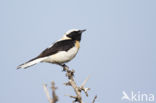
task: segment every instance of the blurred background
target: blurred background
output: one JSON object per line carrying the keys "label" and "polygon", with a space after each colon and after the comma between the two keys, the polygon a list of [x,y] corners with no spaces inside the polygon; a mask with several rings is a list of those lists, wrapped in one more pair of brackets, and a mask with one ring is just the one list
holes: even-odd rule
{"label": "blurred background", "polygon": [[46,63],[41,63],[27,69],[16,70],[16,68],[19,64],[23,63],[36,56],[43,50],[51,45],[55,41],[60,38],[67,30],[75,28],[80,29],[88,29],[82,36],[81,47],[79,52],[75,59],[66,64],[70,67],[76,70],[75,79],[79,86],[90,74],[90,78],[85,87],[91,88],[88,99],[83,93],[83,100],[87,103],[91,103],[96,93],[98,96],[96,103],[125,103],[129,101],[121,101],[122,91],[126,91],[127,93],[140,91],[142,93],[151,93],[156,95],[156,74],[155,76],[156,68],[156,0],[0,0],[0,7],[0,61],[1,65],[0,74],[0,103],[49,103],[43,89],[43,84],[47,83],[50,88],[51,81],[55,81],[56,85],[58,88],[56,92],[59,97],[59,103],[68,103],[72,102],[72,99],[63,95],[75,95],[72,88],[63,85],[67,80],[65,74],[59,66]]}

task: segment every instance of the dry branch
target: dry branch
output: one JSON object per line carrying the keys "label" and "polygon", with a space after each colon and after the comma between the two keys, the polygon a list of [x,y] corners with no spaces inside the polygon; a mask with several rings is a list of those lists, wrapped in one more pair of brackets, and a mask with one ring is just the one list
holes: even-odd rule
{"label": "dry branch", "polygon": [[[59,65],[63,67],[63,71],[66,72],[66,77],[68,78],[68,82],[64,84],[67,86],[71,86],[73,88],[76,95],[77,96],[67,95],[65,96],[69,96],[69,97],[74,99],[75,100],[71,103],[80,102],[78,103],[83,103],[81,93],[81,91],[84,91],[85,94],[88,98],[88,90],[90,90],[90,88],[85,88],[85,84],[86,84],[89,78],[88,76],[81,85],[82,86],[77,86],[77,85],[74,79],[74,75],[75,71],[74,70],[70,70],[68,66],[64,65]],[[44,89],[45,92],[48,99],[49,103],[56,103],[58,101],[58,97],[56,95],[55,91],[57,88],[55,87],[55,83],[53,82],[52,82],[51,86],[52,84],[51,90],[52,88],[52,97],[54,98],[51,98],[48,91],[47,86],[46,84],[43,85]],[[95,103],[95,101],[97,97],[98,96],[95,96],[92,102],[93,103]]]}
{"label": "dry branch", "polygon": [[96,95],[93,100],[92,103],[95,103],[95,101],[97,97],[97,95]]}
{"label": "dry branch", "polygon": [[74,90],[76,94],[76,96],[70,96],[70,97],[75,99],[74,102],[77,102],[82,103],[81,91],[80,90],[78,86],[77,86],[75,81],[74,80],[73,75],[74,77],[74,72],[76,71],[72,70],[69,70],[69,69],[65,64],[63,67],[63,71],[67,72],[66,73],[66,77],[67,76],[69,80],[68,83],[65,84],[68,84],[70,87],[71,85]]}
{"label": "dry branch", "polygon": [[88,92],[87,91],[91,89],[89,88],[84,88],[84,87],[87,82],[89,78],[89,76],[88,76],[81,85],[80,87],[81,91],[82,89],[88,98]]}
{"label": "dry branch", "polygon": [[83,103],[82,100],[81,91],[84,91],[87,97],[88,95],[87,91],[91,89],[89,88],[84,88],[85,85],[89,78],[89,77],[85,79],[87,80],[84,80],[84,81],[80,87],[78,86],[77,85],[74,79],[74,75],[75,71],[73,70],[69,70],[69,67],[65,65],[61,66],[63,67],[63,71],[67,72],[66,73],[66,77],[67,76],[69,81],[66,83],[65,84],[65,85],[70,86],[73,88],[76,95],[77,96],[68,96],[75,99],[73,102],[76,102]]}
{"label": "dry branch", "polygon": [[58,88],[55,87],[55,83],[53,82],[51,83],[52,87],[51,85],[52,93],[52,98],[51,98],[49,93],[48,90],[47,85],[45,83],[43,86],[45,92],[48,99],[49,103],[56,103],[58,101],[58,97],[55,92],[55,90]]}

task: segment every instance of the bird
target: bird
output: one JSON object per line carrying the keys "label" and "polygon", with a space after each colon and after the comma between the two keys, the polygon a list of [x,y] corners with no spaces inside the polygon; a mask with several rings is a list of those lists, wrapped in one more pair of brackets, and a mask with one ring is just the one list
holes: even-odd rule
{"label": "bird", "polygon": [[81,30],[79,29],[71,29],[69,30],[65,33],[64,33],[63,37],[55,42],[49,47],[42,51],[39,55],[32,59],[18,66],[17,65],[17,69],[23,68],[24,69],[25,69],[36,64],[44,62],[47,63],[57,64],[61,66],[67,66],[64,64],[70,61],[75,57],[79,50],[80,46],[80,44],[82,33],[86,31],[86,29]]}

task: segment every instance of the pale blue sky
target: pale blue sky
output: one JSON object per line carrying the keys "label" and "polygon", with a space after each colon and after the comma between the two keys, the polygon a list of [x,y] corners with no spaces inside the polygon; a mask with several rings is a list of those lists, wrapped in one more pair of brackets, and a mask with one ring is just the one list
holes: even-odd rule
{"label": "pale blue sky", "polygon": [[52,44],[56,40],[60,38],[68,30],[73,28],[84,29],[88,30],[82,35],[81,47],[79,52],[75,59],[68,63],[68,66],[75,69],[76,73],[75,78],[79,85],[82,83],[85,78],[89,75],[91,76],[86,86],[91,88],[88,99],[83,95],[84,101],[88,103],[92,101],[93,97],[97,94],[98,98],[96,103],[124,103],[127,101],[121,101],[122,91],[124,90],[128,92],[132,91],[140,91],[144,93],[152,93],[156,95],[156,74],[156,19],[156,0],[0,0],[0,40],[1,48],[0,59],[1,63],[0,80],[1,81],[0,88],[0,103],[48,103],[46,96],[43,90],[42,83],[50,83],[53,79],[58,87],[57,94],[59,97],[59,103],[69,103],[73,100],[63,95],[68,94],[74,94],[73,90],[69,87],[66,87],[62,84],[67,81],[60,67],[55,65],[44,63],[36,65],[27,69],[16,70],[16,66],[38,55],[43,50]]}

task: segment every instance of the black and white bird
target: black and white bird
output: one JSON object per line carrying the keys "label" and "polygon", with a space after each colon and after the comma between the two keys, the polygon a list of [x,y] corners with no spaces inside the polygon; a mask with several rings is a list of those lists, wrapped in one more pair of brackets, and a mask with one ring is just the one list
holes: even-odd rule
{"label": "black and white bird", "polygon": [[27,68],[38,63],[43,62],[51,63],[61,65],[61,66],[65,65],[64,63],[68,62],[74,58],[78,52],[78,51],[80,47],[81,36],[84,31],[87,31],[85,30],[72,29],[72,30],[67,31],[62,38],[54,43],[53,45],[46,49],[36,57],[32,59],[25,63],[18,66],[17,69],[22,68]]}

